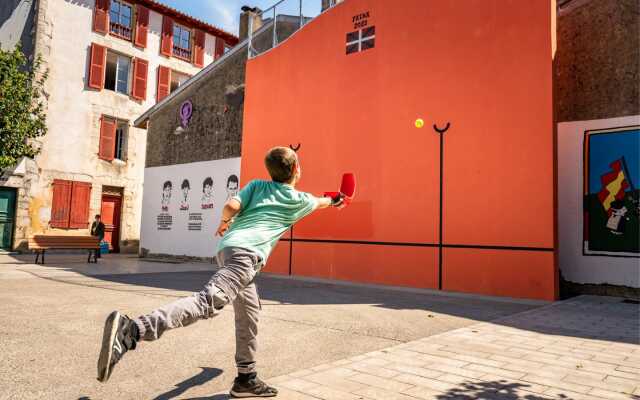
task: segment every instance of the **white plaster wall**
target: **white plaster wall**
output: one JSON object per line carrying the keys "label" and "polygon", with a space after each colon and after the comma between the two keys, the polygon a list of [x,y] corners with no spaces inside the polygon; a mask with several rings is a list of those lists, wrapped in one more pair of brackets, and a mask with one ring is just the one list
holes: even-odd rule
{"label": "white plaster wall", "polygon": [[632,116],[599,120],[567,122],[558,124],[558,230],[559,266],[565,279],[573,282],[598,284],[605,283],[628,286],[636,288],[640,287],[640,258],[622,258],[590,255],[585,257],[582,253],[583,239],[583,164],[584,160],[583,149],[584,132],[588,130],[635,125],[640,124],[640,116]]}
{"label": "white plaster wall", "polygon": [[[214,257],[219,238],[214,234],[220,220],[222,208],[228,197],[226,186],[228,177],[233,174],[240,176],[240,158],[226,159],[149,168],[145,168],[145,178],[142,215],[141,247],[153,254],[183,255],[198,257]],[[213,178],[213,208],[202,208],[202,183],[207,176]],[[180,210],[180,204],[183,198],[181,186],[184,179],[188,179],[190,183],[188,198],[189,210]],[[189,214],[202,214],[202,230],[188,230]],[[170,200],[166,210],[162,210],[163,183],[170,180],[172,184]],[[172,222],[170,229],[158,229],[158,218],[166,218],[170,216]]]}
{"label": "white plaster wall", "polygon": [[[124,187],[123,210],[120,239],[125,240],[135,240],[139,239],[146,142],[146,130],[129,126],[127,145],[127,161],[124,165],[101,160],[97,157],[100,132],[100,116],[104,114],[132,122],[156,102],[157,80],[157,71],[159,64],[190,75],[195,75],[200,69],[185,61],[160,55],[160,42],[162,15],[150,10],[150,17],[147,48],[143,49],[134,46],[131,42],[92,31],[94,0],[40,0],[37,52],[42,53],[50,73],[45,87],[49,95],[47,118],[48,132],[41,140],[42,152],[35,158],[40,171],[38,184],[31,187],[31,215],[41,215],[40,208],[46,209],[51,206],[52,195],[51,184],[54,178],[92,182],[91,215],[99,213],[103,185]],[[88,87],[88,69],[92,42],[128,56],[141,58],[148,61],[147,96],[144,102],[135,100],[127,95],[108,90],[96,91]],[[205,64],[213,62],[214,37],[206,33],[205,50]],[[46,232],[52,230],[47,225],[31,221],[31,234]],[[56,230],[56,234],[79,232]]]}

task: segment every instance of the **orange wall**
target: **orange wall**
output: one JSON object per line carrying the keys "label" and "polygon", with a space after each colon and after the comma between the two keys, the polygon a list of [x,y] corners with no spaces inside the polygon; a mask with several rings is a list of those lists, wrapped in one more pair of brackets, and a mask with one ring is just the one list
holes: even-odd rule
{"label": "orange wall", "polygon": [[[552,299],[556,297],[554,252],[551,78],[551,15],[548,1],[487,0],[443,1],[407,0],[350,0],[326,12],[278,47],[247,62],[241,179],[267,178],[262,162],[265,152],[274,145],[302,144],[299,152],[304,176],[299,189],[319,193],[337,188],[342,172],[355,172],[358,179],[357,199],[348,209],[323,211],[296,224],[291,261],[293,274],[418,287],[438,287],[439,243],[444,245],[442,289],[529,298]],[[345,55],[345,34],[354,30],[352,16],[369,11],[368,26],[376,26],[376,43],[373,49],[350,55]],[[439,237],[440,189],[440,139],[430,125],[448,123],[452,125],[444,137],[443,164],[443,238]],[[276,264],[267,268],[288,273],[289,256],[279,250]],[[446,251],[448,245],[465,246],[466,262]],[[364,242],[359,244],[302,242],[297,239]],[[501,247],[492,251],[488,259],[478,246]],[[417,129],[414,125],[415,118],[424,118],[425,128]],[[501,289],[512,280],[521,282],[510,290]],[[372,242],[393,242],[394,246],[381,246]],[[535,248],[533,252],[502,247]]]}

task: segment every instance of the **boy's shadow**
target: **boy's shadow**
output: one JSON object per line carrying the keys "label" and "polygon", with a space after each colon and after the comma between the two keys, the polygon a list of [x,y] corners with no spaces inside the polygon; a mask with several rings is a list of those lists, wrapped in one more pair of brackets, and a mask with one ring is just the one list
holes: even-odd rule
{"label": "boy's shadow", "polygon": [[[202,385],[222,374],[223,370],[216,368],[199,367],[203,370],[196,375],[175,385],[175,389],[159,395],[152,400],[170,400],[182,394],[192,387]],[[229,398],[226,394],[222,397],[217,396],[205,398],[208,400],[223,400]]]}

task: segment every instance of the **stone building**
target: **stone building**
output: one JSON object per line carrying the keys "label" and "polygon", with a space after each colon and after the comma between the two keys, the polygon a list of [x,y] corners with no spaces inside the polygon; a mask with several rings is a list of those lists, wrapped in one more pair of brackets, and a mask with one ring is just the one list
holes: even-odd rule
{"label": "stone building", "polygon": [[640,59],[640,2],[633,0],[559,0],[557,31],[557,49],[554,61],[554,108],[557,125],[557,182],[558,256],[559,268],[566,282],[565,287],[574,292],[640,296]]}
{"label": "stone building", "polygon": [[[145,163],[146,131],[131,124],[134,118],[175,90],[189,78],[220,57],[239,41],[236,36],[153,0],[34,0],[32,5],[33,27],[28,27],[29,12],[24,20],[22,37],[33,40],[33,53],[41,55],[49,74],[45,89],[48,95],[47,123],[48,133],[36,142],[42,152],[33,160],[24,160],[12,170],[4,171],[0,183],[0,189],[6,198],[6,217],[3,249],[23,249],[29,236],[36,234],[87,234],[94,214],[102,214],[107,228],[106,237],[113,251],[137,251],[139,238],[143,172]],[[10,11],[4,3],[0,9],[3,15],[0,42],[14,40],[18,15],[23,15],[32,1],[12,1]]]}

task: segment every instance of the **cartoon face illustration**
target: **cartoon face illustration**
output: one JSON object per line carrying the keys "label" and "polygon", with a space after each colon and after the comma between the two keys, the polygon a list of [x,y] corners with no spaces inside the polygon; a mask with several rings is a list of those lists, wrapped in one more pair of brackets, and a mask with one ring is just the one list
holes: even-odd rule
{"label": "cartoon face illustration", "polygon": [[190,184],[189,180],[185,179],[184,179],[181,185],[181,188],[183,197],[183,201],[185,201],[188,199],[188,195],[190,190]]}
{"label": "cartoon face illustration", "polygon": [[203,182],[203,193],[201,201],[202,201],[202,208],[205,209],[209,208],[213,208],[213,181],[211,177],[206,177]]}
{"label": "cartoon face illustration", "polygon": [[171,197],[172,185],[171,181],[166,181],[163,185],[163,189],[162,194],[161,203],[163,210],[167,209],[170,202]]}
{"label": "cartoon face illustration", "polygon": [[233,174],[228,177],[227,182],[226,190],[227,192],[227,200],[234,196],[238,195],[239,181],[238,177],[234,174]]}
{"label": "cartoon face illustration", "polygon": [[180,205],[180,209],[183,210],[189,210],[188,197],[190,189],[190,183],[188,179],[184,179],[181,185],[182,197],[182,199]]}

